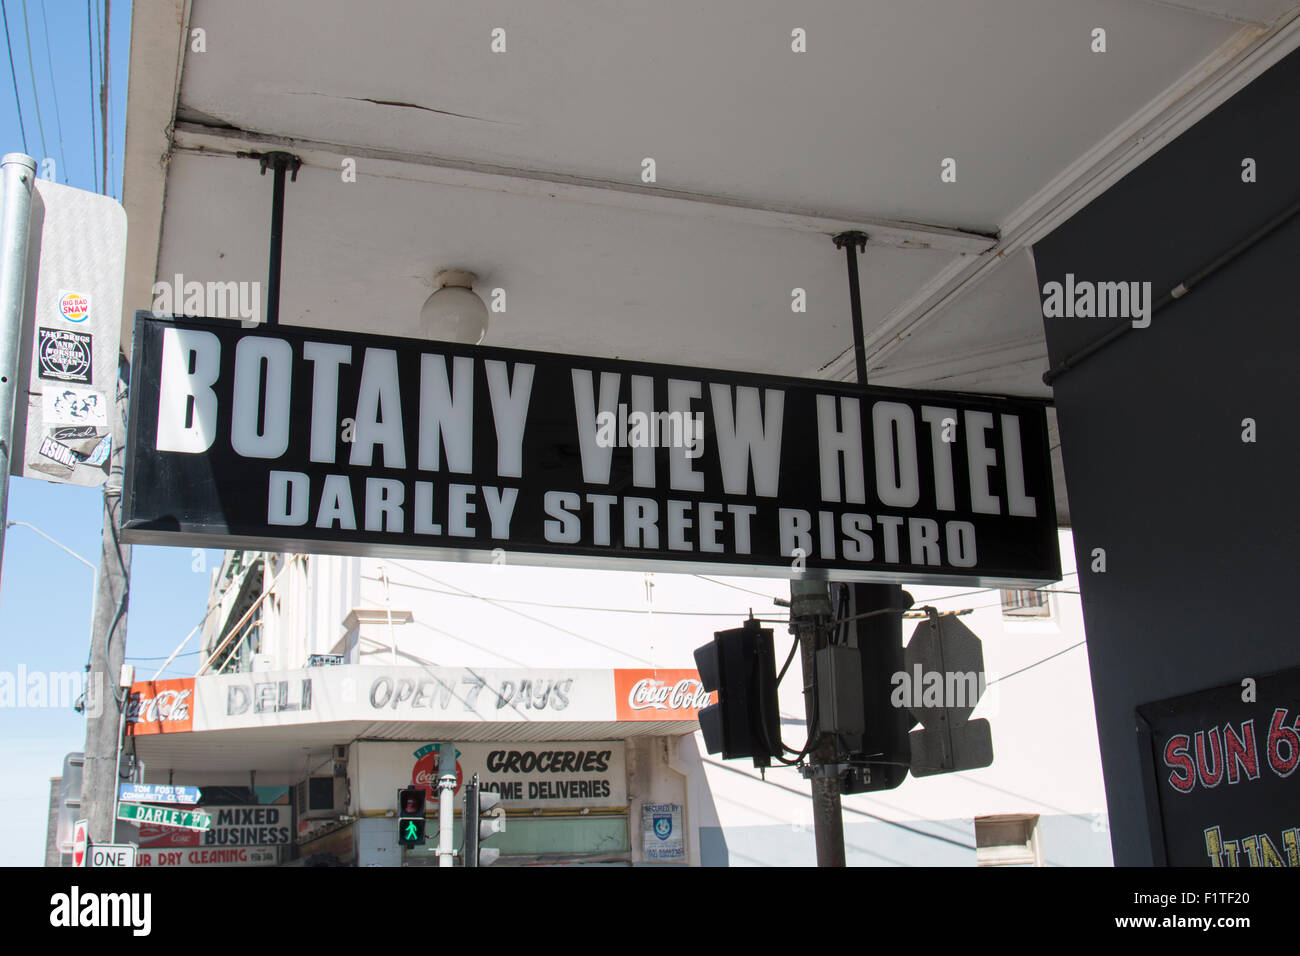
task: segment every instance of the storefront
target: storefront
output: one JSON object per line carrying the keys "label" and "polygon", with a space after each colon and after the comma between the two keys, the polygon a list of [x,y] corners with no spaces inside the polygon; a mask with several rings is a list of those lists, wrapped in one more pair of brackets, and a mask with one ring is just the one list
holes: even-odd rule
{"label": "storefront", "polygon": [[[213,822],[208,832],[147,825],[140,828],[141,865],[436,865],[437,779],[448,743],[455,748],[457,783],[456,845],[460,846],[461,787],[476,774],[483,788],[498,793],[507,816],[507,831],[492,838],[502,865],[686,864],[699,859],[698,836],[691,837],[688,793],[690,772],[677,759],[678,738],[695,731],[697,710],[708,703],[692,670],[483,669],[346,665],[277,672],[210,675],[162,685],[139,683],[133,689],[129,734],[147,782],[197,786]],[[397,841],[397,790],[411,785],[428,790],[429,841],[423,846],[404,848]]]}

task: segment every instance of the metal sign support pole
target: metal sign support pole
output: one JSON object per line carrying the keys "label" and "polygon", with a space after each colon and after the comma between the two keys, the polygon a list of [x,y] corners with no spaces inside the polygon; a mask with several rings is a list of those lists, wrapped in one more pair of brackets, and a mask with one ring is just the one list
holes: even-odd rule
{"label": "metal sign support pole", "polygon": [[34,187],[36,160],[22,153],[9,153],[0,161],[3,205],[0,221],[0,560],[3,553],[12,447],[11,434],[14,407],[18,390],[18,370],[28,253],[32,191]]}
{"label": "metal sign support pole", "polygon": [[[886,640],[902,645],[901,610],[906,601],[902,587],[891,584],[852,584],[855,613],[860,614],[899,608],[899,614],[873,619],[869,627],[854,626],[856,631],[863,632],[869,640]],[[848,231],[834,237],[835,247],[845,249],[848,274],[857,384],[865,388],[868,384],[857,251],[865,251],[868,236],[861,231]],[[834,788],[834,819],[824,821],[815,817],[820,865],[823,826],[838,837],[838,865],[843,865],[844,854],[840,796],[840,782],[837,774],[821,777],[814,776],[814,802],[816,806],[816,786],[820,778],[825,785]],[[826,774],[837,768],[824,766],[813,770]],[[874,702],[863,700],[869,712]],[[804,658],[806,668],[809,655],[805,647]],[[889,758],[896,759],[897,755],[890,753]]]}
{"label": "metal sign support pole", "polygon": [[117,382],[117,397],[110,410],[111,451],[109,476],[105,483],[102,539],[91,641],[91,655],[86,692],[86,735],[82,801],[83,815],[89,820],[89,832],[103,842],[114,843],[121,744],[125,728],[124,714],[130,689],[119,687],[125,651],[131,548],[120,540],[127,400],[125,382]]}
{"label": "metal sign support pole", "polygon": [[281,270],[283,223],[285,188],[285,171],[289,170],[294,182],[302,160],[288,152],[274,151],[260,156],[260,171],[263,176],[269,164],[274,171],[270,244],[268,270],[266,323],[269,327],[278,325]]}
{"label": "metal sign support pole", "polygon": [[455,852],[454,843],[454,793],[456,786],[456,749],[454,743],[444,742],[440,744],[439,757],[439,840],[438,849],[439,867],[454,867]]}

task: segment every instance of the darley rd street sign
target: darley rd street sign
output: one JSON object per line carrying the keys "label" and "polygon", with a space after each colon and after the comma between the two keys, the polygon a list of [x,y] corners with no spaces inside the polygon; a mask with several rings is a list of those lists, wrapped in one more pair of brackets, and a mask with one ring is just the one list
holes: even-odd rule
{"label": "darley rd street sign", "polygon": [[1060,578],[1045,410],[1035,403],[984,396],[850,386],[837,383],[280,326],[247,328],[224,320],[168,319],[138,312],[134,338],[124,530],[127,542],[490,561],[499,548],[512,563],[790,576],[792,568],[827,579],[1040,585]]}
{"label": "darley rd street sign", "polygon": [[204,831],[211,828],[211,817],[203,810],[193,810],[185,811],[176,809],[129,804],[121,804],[118,810],[118,819],[139,823],[174,827]]}

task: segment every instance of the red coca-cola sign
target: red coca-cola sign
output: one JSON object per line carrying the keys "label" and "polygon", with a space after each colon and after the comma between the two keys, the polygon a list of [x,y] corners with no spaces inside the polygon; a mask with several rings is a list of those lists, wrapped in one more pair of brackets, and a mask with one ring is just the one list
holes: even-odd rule
{"label": "red coca-cola sign", "polygon": [[[413,755],[416,759],[412,772],[411,786],[422,788],[426,791],[426,796],[429,801],[436,801],[440,771],[440,744],[430,744],[417,750]],[[460,790],[463,780],[463,772],[458,759],[455,766],[456,780],[456,793]]]}
{"label": "red coca-cola sign", "polygon": [[170,680],[137,682],[132,686],[126,709],[127,732],[133,735],[184,732],[192,730],[194,686],[194,678],[182,678]]}
{"label": "red coca-cola sign", "polygon": [[[142,823],[139,827],[138,842],[140,846],[158,849],[173,847],[188,847],[202,845],[202,832],[185,828]],[[178,807],[178,809],[192,809],[188,807]]]}
{"label": "red coca-cola sign", "polygon": [[696,671],[684,669],[615,669],[616,714],[619,721],[669,721],[696,720],[699,711],[713,702],[713,695],[705,691]]}

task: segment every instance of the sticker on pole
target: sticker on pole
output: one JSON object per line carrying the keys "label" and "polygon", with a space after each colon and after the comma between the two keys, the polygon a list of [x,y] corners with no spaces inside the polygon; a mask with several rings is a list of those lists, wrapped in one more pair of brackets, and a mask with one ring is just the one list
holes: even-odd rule
{"label": "sticker on pole", "polygon": [[114,447],[110,437],[120,378],[120,344],[127,216],[119,203],[108,197],[38,178],[33,195],[28,260],[28,285],[22,321],[18,378],[21,390],[15,401],[10,466],[12,475],[86,486],[102,486],[107,476]]}
{"label": "sticker on pole", "polygon": [[45,328],[38,328],[37,357],[37,374],[40,379],[87,385],[92,384],[92,370],[93,340],[91,335],[73,331]]}
{"label": "sticker on pole", "polygon": [[90,297],[76,292],[64,292],[59,299],[59,312],[65,320],[75,323],[84,323],[90,316]]}

